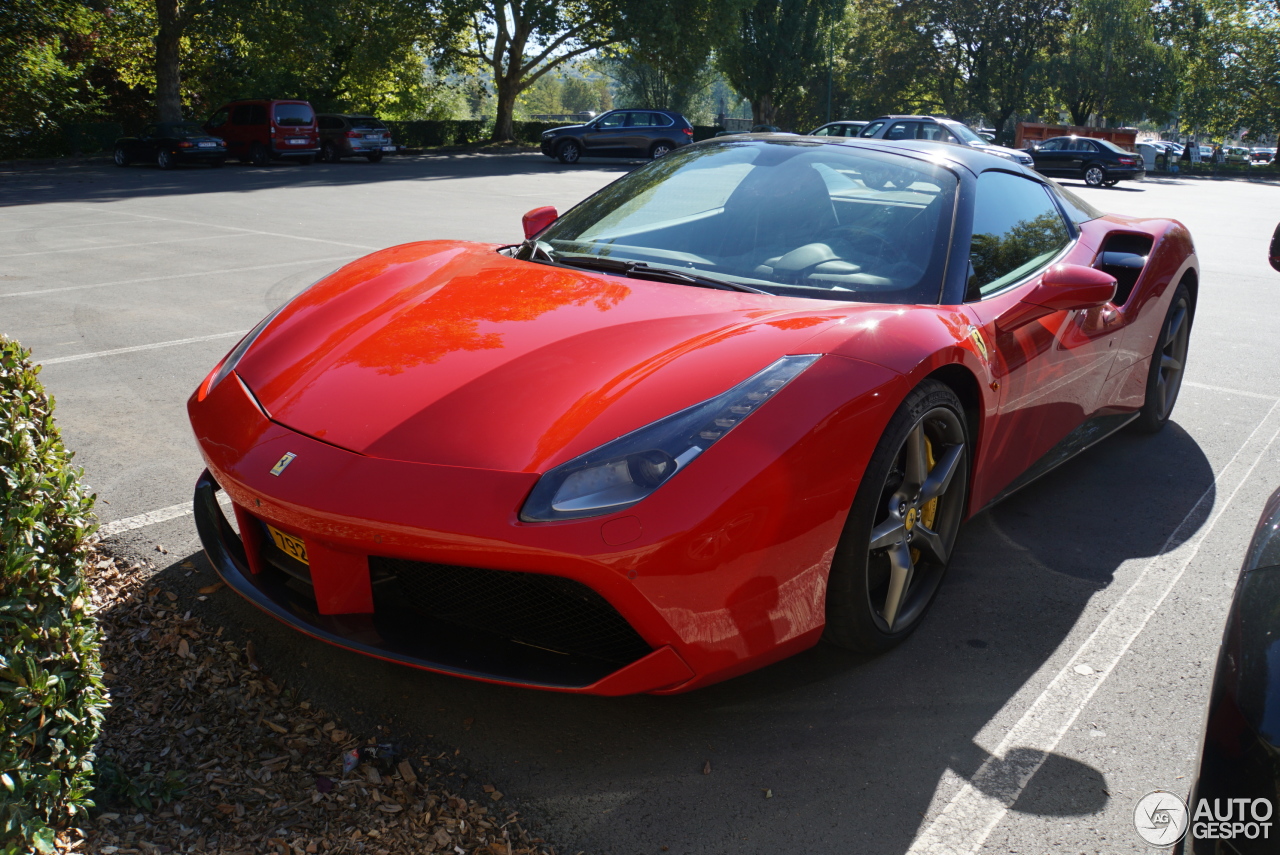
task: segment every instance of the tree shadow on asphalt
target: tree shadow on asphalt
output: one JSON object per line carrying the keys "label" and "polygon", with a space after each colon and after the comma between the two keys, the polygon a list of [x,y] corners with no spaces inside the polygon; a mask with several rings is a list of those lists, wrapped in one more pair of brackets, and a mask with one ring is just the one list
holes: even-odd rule
{"label": "tree shadow on asphalt", "polygon": [[350,162],[303,165],[292,163],[275,163],[263,168],[230,163],[220,170],[194,165],[163,171],[154,166],[140,165],[122,168],[109,165],[81,165],[5,173],[6,192],[0,190],[0,207],[68,201],[91,203],[172,196],[197,196],[208,193],[249,192],[286,188],[350,186],[409,181],[430,181],[463,178],[506,178],[583,171],[602,171],[622,176],[644,162],[610,158],[565,166],[536,152],[511,154],[457,154],[387,158],[380,163]]}
{"label": "tree shadow on asphalt", "polygon": [[976,736],[1059,648],[1092,597],[1112,583],[1123,562],[1156,556],[1183,519],[1197,531],[1212,507],[1214,472],[1198,444],[1175,423],[1153,438],[1119,433],[964,526],[949,577],[921,630],[897,649],[878,657],[857,656],[823,645],[760,671],[685,695],[610,699],[537,692],[473,682],[396,666],[337,650],[277,624],[225,589],[208,599],[206,620],[255,633],[259,658],[316,702],[352,717],[371,715],[411,739],[440,738],[500,784],[521,810],[546,822],[557,846],[594,853],[846,851],[892,855],[909,849],[941,781],[968,782],[993,795],[1007,793],[1010,780],[1040,767],[1012,809],[1041,816],[1084,816],[1106,808],[1109,788],[1100,770],[1068,758],[1016,746],[978,781],[974,775],[990,756]]}

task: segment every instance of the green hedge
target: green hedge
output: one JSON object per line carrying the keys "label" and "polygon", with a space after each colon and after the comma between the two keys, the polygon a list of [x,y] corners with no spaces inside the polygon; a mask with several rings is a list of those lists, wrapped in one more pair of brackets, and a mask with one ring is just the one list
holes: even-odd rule
{"label": "green hedge", "polygon": [[94,744],[100,731],[106,699],[99,661],[99,638],[82,574],[87,552],[85,541],[95,528],[91,516],[94,498],[79,482],[82,472],[73,466],[53,419],[53,404],[39,382],[27,350],[0,335],[0,853],[52,852],[55,829],[83,816],[88,806]]}
{"label": "green hedge", "polygon": [[[385,122],[391,130],[394,143],[413,148],[424,148],[481,143],[489,139],[493,128],[491,120],[445,120],[391,121]],[[514,125],[516,141],[529,144],[538,144],[542,131],[565,124],[527,121],[516,121]]]}

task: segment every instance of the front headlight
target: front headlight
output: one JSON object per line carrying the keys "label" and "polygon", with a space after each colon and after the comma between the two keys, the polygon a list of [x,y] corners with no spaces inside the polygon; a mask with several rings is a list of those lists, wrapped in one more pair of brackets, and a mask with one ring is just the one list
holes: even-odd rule
{"label": "front headlight", "polygon": [[233,349],[225,358],[208,384],[205,394],[212,391],[219,383],[229,375],[256,339],[275,318],[292,300],[288,300],[274,310],[257,324]]}
{"label": "front headlight", "polygon": [[750,415],[819,358],[818,354],[786,356],[724,393],[634,431],[546,472],[538,481],[519,515],[524,522],[568,520],[619,512],[647,497]]}

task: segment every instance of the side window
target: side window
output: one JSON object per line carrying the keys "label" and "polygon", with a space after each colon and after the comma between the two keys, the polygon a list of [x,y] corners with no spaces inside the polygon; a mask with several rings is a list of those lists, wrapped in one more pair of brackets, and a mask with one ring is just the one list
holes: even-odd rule
{"label": "side window", "polygon": [[236,125],[248,125],[252,123],[251,118],[251,109],[250,105],[239,105],[233,108],[231,116],[231,124]]}
{"label": "side window", "polygon": [[215,112],[208,121],[207,124],[210,128],[219,128],[228,122],[229,112],[225,107]]}
{"label": "side window", "polygon": [[882,121],[876,121],[865,126],[859,134],[860,137],[867,138],[874,137],[879,130],[886,123]]}
{"label": "side window", "polygon": [[1063,139],[1051,139],[1044,142],[1038,146],[1039,151],[1054,152],[1063,150]]}
{"label": "side window", "polygon": [[937,141],[951,141],[949,133],[940,125],[935,124],[931,122],[920,122],[917,138],[926,140]]}
{"label": "side window", "polygon": [[915,127],[914,129],[915,122],[897,122],[890,126],[883,138],[887,140],[898,140],[911,139],[915,137]]}
{"label": "side window", "polygon": [[647,112],[635,112],[630,114],[628,127],[650,127],[654,125],[654,114]]}
{"label": "side window", "polygon": [[623,112],[615,112],[602,117],[597,123],[597,128],[601,129],[625,127],[629,113]]}
{"label": "side window", "polygon": [[860,128],[855,125],[848,125],[843,127],[842,135],[846,137],[855,137],[859,136]]}
{"label": "side window", "polygon": [[267,124],[267,111],[265,105],[250,105],[248,124],[257,126]]}
{"label": "side window", "polygon": [[969,300],[981,299],[1032,274],[1045,265],[1067,245],[1071,238],[1067,226],[1045,187],[1030,179],[1004,172],[986,172],[980,176],[977,187],[970,252],[970,273],[967,294]]}
{"label": "side window", "polygon": [[840,130],[838,126],[825,126],[817,129],[813,132],[813,136],[828,136],[832,135]]}
{"label": "side window", "polygon": [[318,118],[319,129],[324,130],[338,130],[342,128],[342,120],[335,117],[322,117],[324,116]]}

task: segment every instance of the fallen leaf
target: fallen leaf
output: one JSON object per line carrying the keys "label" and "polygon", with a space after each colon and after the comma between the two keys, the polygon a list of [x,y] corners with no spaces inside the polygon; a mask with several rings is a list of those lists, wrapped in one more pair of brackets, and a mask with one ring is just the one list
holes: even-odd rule
{"label": "fallen leaf", "polygon": [[378,804],[377,810],[387,813],[397,813],[403,810],[402,805],[391,803]]}
{"label": "fallen leaf", "polygon": [[702,774],[707,775],[711,774],[711,764],[709,760],[704,762],[704,766],[702,770]]}
{"label": "fallen leaf", "polygon": [[277,733],[285,734],[288,733],[288,729],[280,725],[265,718],[261,718],[261,722]]}
{"label": "fallen leaf", "polygon": [[347,737],[347,732],[340,729],[334,729],[329,731],[329,737],[333,743],[341,743],[346,741]]}
{"label": "fallen leaf", "polygon": [[408,760],[401,760],[397,767],[402,779],[410,785],[418,783],[418,779],[411,765]]}
{"label": "fallen leaf", "polygon": [[226,586],[223,582],[219,581],[215,583],[198,589],[198,594],[205,595],[211,594]]}
{"label": "fallen leaf", "polygon": [[185,638],[179,640],[177,654],[180,658],[187,659],[190,655],[189,644]]}

